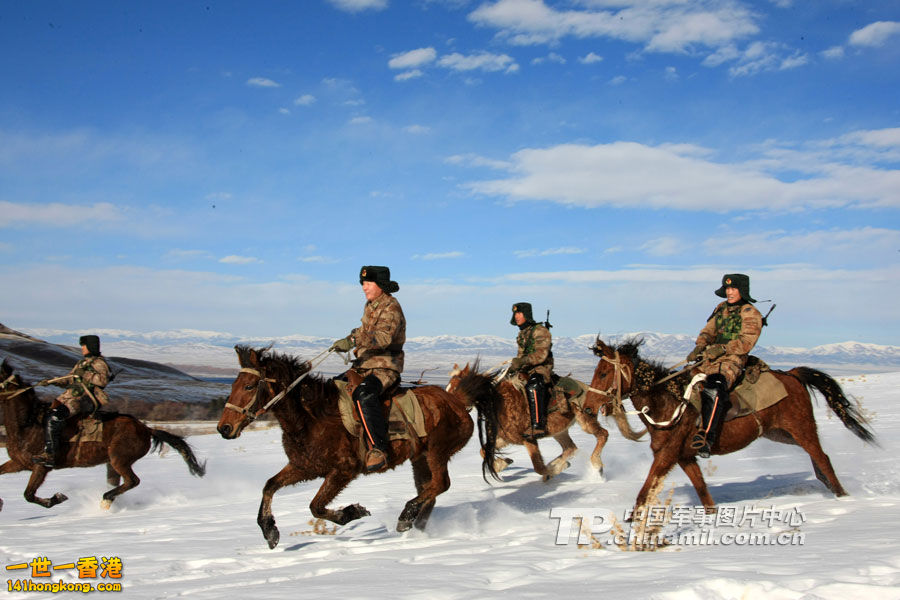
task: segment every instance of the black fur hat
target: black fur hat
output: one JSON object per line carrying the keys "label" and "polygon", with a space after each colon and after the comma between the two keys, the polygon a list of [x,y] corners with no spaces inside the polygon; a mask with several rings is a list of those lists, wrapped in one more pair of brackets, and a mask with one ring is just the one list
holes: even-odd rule
{"label": "black fur hat", "polygon": [[375,283],[386,293],[393,293],[399,291],[399,286],[397,282],[390,280],[390,271],[388,267],[382,266],[363,266],[360,271],[359,280],[361,286],[364,281],[371,281]]}
{"label": "black fur hat", "polygon": [[510,324],[517,325],[515,321],[515,312],[521,312],[525,318],[525,323],[534,322],[531,304],[526,302],[519,302],[512,305],[512,316],[510,320]]}
{"label": "black fur hat", "polygon": [[79,338],[79,344],[86,347],[88,350],[89,354],[99,356],[100,354],[100,338],[96,335],[84,335]]}
{"label": "black fur hat", "polygon": [[726,298],[725,289],[728,287],[735,287],[740,291],[741,298],[749,302],[757,302],[750,295],[750,283],[748,275],[736,273],[723,275],[721,287],[715,291],[716,296]]}

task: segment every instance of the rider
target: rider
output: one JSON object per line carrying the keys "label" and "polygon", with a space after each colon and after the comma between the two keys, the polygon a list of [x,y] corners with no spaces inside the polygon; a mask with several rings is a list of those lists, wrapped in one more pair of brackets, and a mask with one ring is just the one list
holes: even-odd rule
{"label": "rider", "polygon": [[701,395],[701,426],[692,441],[692,448],[697,449],[700,456],[706,458],[717,441],[729,406],[729,390],[741,374],[751,351],[760,336],[763,323],[762,314],[751,304],[757,301],[750,296],[749,276],[740,273],[723,275],[721,287],[714,292],[717,296],[726,298],[725,302],[719,303],[696,339],[696,345],[686,359],[691,362],[702,359],[693,370],[693,374],[702,373],[707,375]]}
{"label": "rider", "polygon": [[518,374],[519,379],[525,382],[525,392],[531,420],[531,440],[547,434],[547,413],[553,365],[552,338],[548,326],[537,323],[533,318],[531,304],[525,302],[513,303],[510,324],[520,327],[516,340],[518,348],[517,356],[511,360],[509,374]]}
{"label": "rider", "polygon": [[360,271],[359,279],[366,301],[360,327],[354,328],[347,337],[335,341],[331,349],[346,353],[355,348],[355,359],[352,367],[364,379],[354,390],[352,396],[362,418],[368,449],[366,460],[366,472],[379,471],[387,467],[388,435],[388,425],[380,400],[381,393],[398,383],[404,364],[403,345],[405,341],[406,322],[400,304],[392,294],[400,290],[397,282],[390,280],[390,269],[384,266],[363,266]]}
{"label": "rider", "polygon": [[104,389],[111,379],[109,366],[100,351],[100,338],[95,335],[83,335],[79,340],[83,357],[67,375],[50,381],[54,384],[67,389],[53,401],[49,409],[45,425],[45,448],[43,453],[34,456],[32,461],[54,469],[57,451],[59,447],[61,433],[67,419],[83,414],[91,414],[107,403],[108,397]]}

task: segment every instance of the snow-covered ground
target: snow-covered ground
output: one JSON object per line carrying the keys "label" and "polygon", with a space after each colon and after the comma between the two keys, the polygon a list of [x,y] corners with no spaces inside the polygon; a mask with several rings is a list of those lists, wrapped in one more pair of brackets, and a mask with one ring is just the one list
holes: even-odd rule
{"label": "snow-covered ground", "polygon": [[[522,446],[508,453],[515,461],[500,484],[483,482],[475,439],[451,463],[452,488],[440,497],[426,531],[395,532],[396,518],[414,491],[409,464],[389,473],[359,478],[338,498],[338,504],[363,503],[373,514],[343,527],[314,527],[307,507],[321,481],[308,482],[279,491],[272,506],[282,535],[280,545],[269,551],[255,521],[263,483],[286,463],[278,429],[249,431],[233,442],[210,434],[188,438],[199,455],[208,461],[208,475],[193,479],[178,454],[150,455],[135,464],[143,483],[119,498],[109,512],[100,509],[99,500],[106,487],[103,468],[54,471],[39,492],[44,496],[63,491],[71,499],[49,510],[23,501],[27,473],[1,476],[0,555],[7,581],[3,583],[3,598],[50,598],[51,593],[9,591],[19,582],[121,583],[125,598],[419,598],[432,600],[502,597],[712,599],[900,598],[900,467],[897,463],[900,411],[896,397],[900,372],[842,378],[844,388],[861,402],[883,447],[869,447],[850,434],[818,401],[817,416],[822,443],[850,497],[836,499],[814,478],[808,456],[799,449],[762,440],[739,453],[702,462],[703,472],[722,511],[720,527],[705,524],[692,512],[697,499],[684,473],[674,470],[667,480],[663,496],[673,489],[672,520],[664,531],[692,535],[706,543],[675,544],[653,552],[622,552],[600,523],[593,543],[578,545],[578,527],[565,523],[557,544],[559,519],[550,517],[569,508],[623,519],[648,471],[651,455],[647,442],[627,442],[613,429],[605,452],[606,480],[589,472],[590,438],[576,428],[572,433],[581,450],[567,471],[545,484],[534,474]],[[77,569],[55,570],[49,578],[32,577],[31,562],[44,557],[57,566],[95,557],[100,563],[121,560],[121,578],[80,578]],[[540,443],[549,460],[558,452],[551,439]],[[782,544],[759,545],[761,533]]]}

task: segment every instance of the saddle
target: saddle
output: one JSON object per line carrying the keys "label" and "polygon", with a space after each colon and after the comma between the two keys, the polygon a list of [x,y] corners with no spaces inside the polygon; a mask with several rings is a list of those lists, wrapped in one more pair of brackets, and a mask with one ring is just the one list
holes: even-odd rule
{"label": "saddle", "polygon": [[[554,412],[569,412],[574,404],[576,409],[581,409],[586,396],[587,386],[583,383],[571,377],[552,374],[549,391],[548,415]],[[525,385],[517,375],[507,379],[525,399]]]}
{"label": "saddle", "polygon": [[[383,404],[389,405],[388,432],[390,441],[399,439],[417,441],[426,436],[424,413],[418,400],[412,388],[395,385],[388,390],[384,397]],[[338,401],[342,422],[348,432],[363,441],[362,423],[355,403],[352,398],[352,392],[355,387],[352,383],[336,379],[335,383],[340,393]]]}
{"label": "saddle", "polygon": [[[748,360],[741,375],[735,383],[729,394],[731,407],[725,417],[726,421],[741,417],[770,407],[787,397],[788,393],[783,383],[772,373],[770,368],[763,360],[751,355]],[[685,396],[699,413],[701,404],[699,389],[694,385],[689,385]]]}

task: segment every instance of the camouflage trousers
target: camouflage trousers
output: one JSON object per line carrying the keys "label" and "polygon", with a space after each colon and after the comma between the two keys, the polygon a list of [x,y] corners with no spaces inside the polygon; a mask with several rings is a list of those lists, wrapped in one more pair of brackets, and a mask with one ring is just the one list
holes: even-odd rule
{"label": "camouflage trousers", "polygon": [[89,414],[93,412],[95,408],[92,400],[85,394],[76,396],[68,389],[55,399],[68,409],[71,417],[81,414]]}
{"label": "camouflage trousers", "polygon": [[356,371],[364,378],[369,375],[373,375],[381,382],[383,391],[394,385],[399,380],[400,376],[398,372],[391,369],[383,369],[379,368],[369,369],[363,369],[357,368]]}
{"label": "camouflage trousers", "polygon": [[726,355],[714,361],[702,363],[692,370],[692,374],[703,373],[707,375],[720,374],[726,379],[729,390],[732,387],[743,371],[747,359],[734,356]]}

